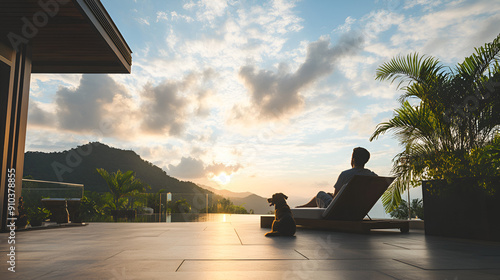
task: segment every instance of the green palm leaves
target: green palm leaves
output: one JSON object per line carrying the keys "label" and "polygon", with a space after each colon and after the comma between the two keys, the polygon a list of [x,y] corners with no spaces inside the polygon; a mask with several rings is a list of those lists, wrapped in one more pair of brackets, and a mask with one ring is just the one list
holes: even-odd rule
{"label": "green palm leaves", "polygon": [[[500,44],[500,34],[493,42],[476,49],[474,53],[453,69],[445,67],[436,58],[414,54],[396,57],[381,65],[376,72],[376,79],[382,81],[399,82],[397,88],[404,91],[400,98],[401,107],[395,110],[394,117],[386,122],[380,123],[371,137],[370,142],[390,130],[403,147],[403,151],[394,157],[392,171],[397,178],[382,198],[386,211],[390,212],[398,206],[401,201],[401,194],[411,186],[418,185],[419,181],[425,179],[449,179],[458,177],[495,176],[500,175],[498,160],[493,151],[499,150],[500,105],[500,68],[499,64]],[[416,102],[410,103],[409,98],[416,98]]]}
{"label": "green palm leaves", "polygon": [[111,174],[107,171],[101,168],[98,168],[97,171],[103,178],[106,182],[109,187],[111,193],[113,197],[113,203],[112,208],[118,210],[119,206],[119,202],[121,198],[134,194],[138,192],[143,192],[148,185],[143,184],[140,180],[135,178],[133,171],[128,171],[123,173],[119,170],[116,172]]}

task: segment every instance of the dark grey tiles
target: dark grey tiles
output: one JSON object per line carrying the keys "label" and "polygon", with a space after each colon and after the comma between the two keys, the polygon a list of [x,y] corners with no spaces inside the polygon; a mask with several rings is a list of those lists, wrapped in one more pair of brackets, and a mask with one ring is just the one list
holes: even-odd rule
{"label": "dark grey tiles", "polygon": [[472,279],[500,279],[500,243],[495,243],[424,236],[423,231],[412,231],[408,234],[402,234],[396,231],[382,231],[369,234],[354,234],[312,230],[299,228],[295,238],[266,238],[263,234],[269,230],[260,228],[259,216],[247,215],[227,215],[226,222],[182,223],[94,223],[84,227],[18,232],[16,238],[16,273],[8,272],[5,260],[8,249],[6,234],[0,234],[0,279],[260,279],[447,279],[451,280]]}

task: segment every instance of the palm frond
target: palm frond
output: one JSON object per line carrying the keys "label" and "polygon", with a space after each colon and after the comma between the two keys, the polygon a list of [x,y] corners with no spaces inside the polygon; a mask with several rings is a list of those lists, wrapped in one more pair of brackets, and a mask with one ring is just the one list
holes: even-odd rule
{"label": "palm frond", "polygon": [[115,176],[112,176],[109,172],[102,168],[98,168],[97,171],[106,182],[112,193],[116,190],[117,182]]}
{"label": "palm frond", "polygon": [[409,54],[406,57],[402,56],[398,56],[383,64],[376,69],[376,80],[390,80],[392,83],[399,79],[398,89],[402,89],[401,85],[405,83],[410,84],[414,82],[425,85],[432,81],[437,76],[441,74],[444,68],[441,64],[438,59],[428,56],[421,56],[417,53]]}
{"label": "palm frond", "polygon": [[410,144],[419,139],[423,139],[429,142],[433,142],[437,145],[435,135],[437,127],[436,125],[434,116],[427,106],[421,103],[421,106],[414,107],[407,101],[402,104],[401,108],[395,110],[395,116],[387,122],[380,123],[370,138],[370,141],[372,141],[388,131],[393,131],[397,138],[404,144]]}
{"label": "palm frond", "polygon": [[483,46],[475,49],[475,53],[465,59],[464,62],[458,64],[457,67],[458,76],[476,81],[484,74],[486,70],[490,69],[490,66],[495,66],[498,62],[500,51],[500,33],[491,43],[487,43]]}

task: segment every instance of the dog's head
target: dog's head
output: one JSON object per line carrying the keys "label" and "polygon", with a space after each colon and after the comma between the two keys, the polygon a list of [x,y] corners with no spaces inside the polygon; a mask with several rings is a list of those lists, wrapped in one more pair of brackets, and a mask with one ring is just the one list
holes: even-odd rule
{"label": "dog's head", "polygon": [[270,206],[271,206],[282,203],[287,203],[284,201],[288,198],[285,194],[281,193],[277,193],[273,194],[272,198],[268,198],[267,200],[270,204]]}

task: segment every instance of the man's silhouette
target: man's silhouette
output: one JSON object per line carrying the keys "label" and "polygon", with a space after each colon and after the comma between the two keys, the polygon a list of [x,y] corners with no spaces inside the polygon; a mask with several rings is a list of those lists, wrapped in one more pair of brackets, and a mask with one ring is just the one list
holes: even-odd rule
{"label": "man's silhouette", "polygon": [[347,184],[355,175],[359,175],[378,176],[374,172],[368,169],[364,168],[370,157],[370,153],[366,149],[361,147],[353,148],[351,163],[352,168],[344,171],[340,174],[337,181],[334,186],[334,193],[328,193],[321,191],[306,204],[298,206],[296,208],[303,207],[314,207],[327,208],[334,198],[343,186]]}

